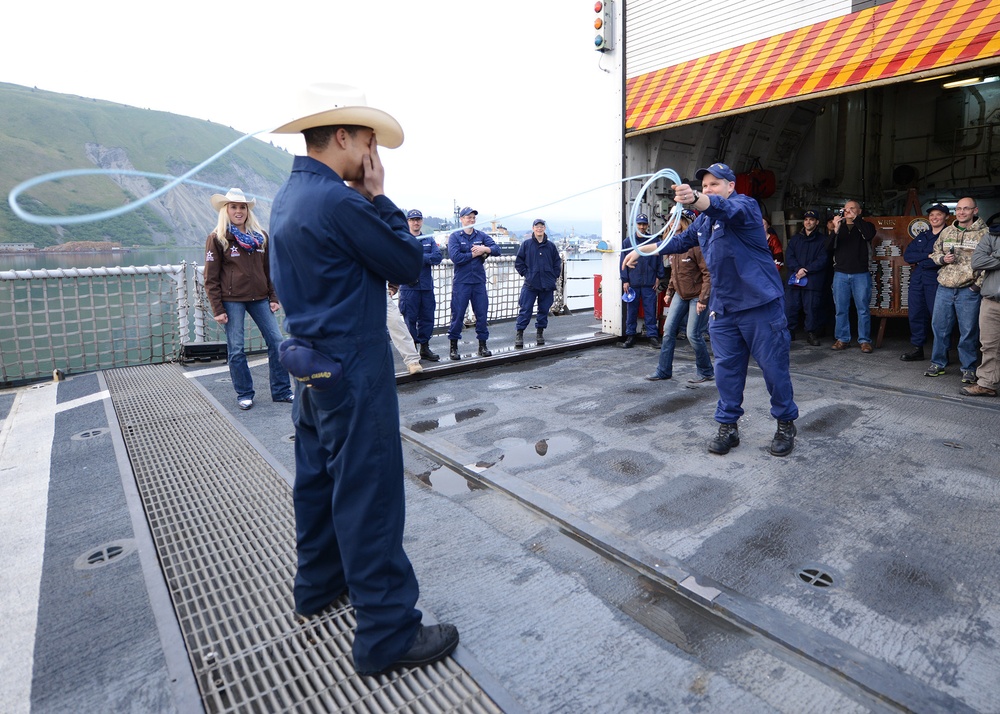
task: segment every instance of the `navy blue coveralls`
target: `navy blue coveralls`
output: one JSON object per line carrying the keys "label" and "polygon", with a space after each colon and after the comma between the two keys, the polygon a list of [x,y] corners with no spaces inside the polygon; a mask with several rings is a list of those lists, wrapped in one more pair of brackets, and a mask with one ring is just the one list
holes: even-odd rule
{"label": "navy blue coveralls", "polygon": [[532,311],[537,300],[537,313],[535,325],[537,329],[546,329],[548,322],[548,314],[554,299],[554,291],[563,266],[557,246],[548,240],[546,233],[540,242],[532,236],[523,241],[519,247],[515,261],[515,270],[525,279],[519,297],[519,311],[515,327],[519,331],[526,329],[530,320]]}
{"label": "navy blue coveralls", "polygon": [[400,286],[399,308],[411,335],[418,344],[427,344],[432,336],[435,318],[435,303],[434,285],[431,267],[440,264],[443,259],[440,249],[432,236],[424,235],[419,238],[423,248],[423,266],[419,279],[411,283]]}
{"label": "navy blue coveralls", "polygon": [[422,615],[416,608],[418,583],[402,545],[404,525],[403,466],[393,362],[386,325],[386,283],[408,284],[420,275],[423,249],[409,232],[404,214],[385,195],[366,200],[330,168],[309,156],[296,156],[290,176],[275,196],[271,216],[271,274],[286,315],[285,330],[343,365],[343,378],[329,390],[316,391],[297,382],[294,408],[296,473],[293,492],[298,562],[293,591],[297,612],[316,614],[347,590],[358,621],[353,651],[356,669],[374,672],[395,662],[413,645]]}
{"label": "navy blue coveralls", "polygon": [[817,229],[808,235],[804,230],[796,234],[790,239],[785,254],[785,261],[788,276],[793,276],[802,268],[806,268],[808,281],[804,287],[785,285],[786,314],[789,330],[794,331],[798,327],[800,310],[805,314],[804,324],[807,332],[816,333],[823,327],[824,321],[821,309],[822,293],[825,283],[829,257],[826,247],[826,236]]}
{"label": "navy blue coveralls", "polygon": [[727,198],[709,195],[710,206],[698,216],[687,230],[673,238],[662,253],[682,253],[700,244],[712,281],[709,329],[715,361],[715,374],[719,398],[714,418],[720,423],[735,424],[743,413],[742,403],[750,354],[760,366],[771,398],[771,416],[778,420],[789,421],[798,417],[789,371],[790,336],[787,329],[781,282],[768,246],[757,201],[735,192]]}
{"label": "navy blue coveralls", "polygon": [[917,347],[923,347],[928,338],[932,339],[931,322],[938,285],[937,276],[940,267],[929,258],[938,235],[929,229],[917,235],[906,247],[903,254],[904,260],[914,266],[911,271],[908,290],[908,318],[911,334],[911,344]]}
{"label": "navy blue coveralls", "polygon": [[[662,255],[645,255],[640,253],[637,265],[633,268],[621,267],[620,276],[623,283],[628,283],[636,295],[636,299],[626,304],[626,318],[625,335],[636,335],[640,299],[643,307],[644,324],[647,337],[658,337],[658,329],[656,315],[656,292],[654,288],[657,279],[662,279],[666,275]],[[646,240],[637,236],[637,243]]]}
{"label": "navy blue coveralls", "polygon": [[[476,318],[476,334],[478,339],[482,341],[488,340],[489,334],[487,323],[488,301],[486,286],[486,277],[484,265],[487,257],[496,257],[501,255],[501,249],[490,236],[476,229],[470,234],[466,234],[463,228],[450,234],[448,246],[449,257],[454,265],[454,273],[451,304],[452,318],[448,334],[450,340],[460,340],[463,326],[465,313],[470,301]],[[471,251],[472,245],[484,245],[490,248],[490,256],[473,257]]]}

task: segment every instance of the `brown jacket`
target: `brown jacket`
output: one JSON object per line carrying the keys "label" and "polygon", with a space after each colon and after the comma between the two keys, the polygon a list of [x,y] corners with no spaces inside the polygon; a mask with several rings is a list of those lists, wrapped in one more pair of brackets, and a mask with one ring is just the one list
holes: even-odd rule
{"label": "brown jacket", "polygon": [[229,249],[222,250],[213,231],[206,240],[206,249],[204,275],[205,288],[215,316],[225,313],[223,302],[251,302],[265,299],[271,302],[279,302],[270,278],[269,257],[266,251],[268,244],[266,233],[264,248],[253,253],[249,253],[241,247],[229,236]]}
{"label": "brown jacket", "polygon": [[668,302],[675,294],[679,294],[682,299],[689,300],[697,297],[699,303],[708,304],[711,287],[710,275],[700,247],[696,246],[682,254],[674,254],[669,256],[671,274],[666,295]]}
{"label": "brown jacket", "polygon": [[[982,283],[982,276],[971,267],[971,257],[981,239],[987,235],[989,230],[983,220],[977,217],[967,230],[960,228],[957,223],[953,223],[942,230],[934,244],[930,259],[938,265],[944,266],[938,271],[938,281],[941,286],[951,288],[962,288]],[[954,253],[955,262],[948,264],[944,263],[944,256],[949,253]]]}

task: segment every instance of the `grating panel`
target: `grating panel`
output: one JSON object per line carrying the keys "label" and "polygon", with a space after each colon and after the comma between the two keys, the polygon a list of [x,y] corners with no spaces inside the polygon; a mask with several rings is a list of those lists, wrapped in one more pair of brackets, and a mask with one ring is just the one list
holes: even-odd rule
{"label": "grating panel", "polygon": [[321,617],[300,624],[294,616],[291,586],[295,570],[294,516],[290,489],[261,456],[183,375],[180,368],[171,364],[134,367],[104,372],[107,380],[172,601],[207,712],[343,711],[364,712],[500,712],[499,708],[451,658],[427,667],[371,678],[356,676],[350,656],[355,620],[347,600]]}

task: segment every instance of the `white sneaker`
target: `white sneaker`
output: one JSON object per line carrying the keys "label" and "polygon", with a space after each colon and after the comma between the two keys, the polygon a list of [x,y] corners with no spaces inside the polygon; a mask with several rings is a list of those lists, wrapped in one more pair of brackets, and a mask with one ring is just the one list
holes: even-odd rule
{"label": "white sneaker", "polygon": [[407,367],[410,374],[414,374],[419,373],[423,371],[423,367],[418,362],[413,364],[408,364]]}
{"label": "white sneaker", "polygon": [[248,410],[252,408],[253,404],[252,399],[238,399],[238,405],[241,410]]}

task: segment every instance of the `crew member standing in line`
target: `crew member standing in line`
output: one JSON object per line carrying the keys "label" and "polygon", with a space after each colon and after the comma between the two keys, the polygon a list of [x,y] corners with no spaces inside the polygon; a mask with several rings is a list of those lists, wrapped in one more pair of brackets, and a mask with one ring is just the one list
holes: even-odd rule
{"label": "crew member standing in line", "polygon": [[906,247],[903,254],[904,260],[912,265],[908,287],[908,321],[910,326],[912,350],[901,355],[900,359],[904,361],[925,361],[924,345],[932,336],[931,321],[938,284],[937,275],[940,268],[930,257],[935,241],[945,226],[946,219],[950,214],[949,209],[942,204],[935,204],[928,211],[926,216],[931,227],[917,235]]}
{"label": "crew member standing in line", "polygon": [[1000,224],[994,224],[979,242],[971,257],[971,265],[974,270],[982,271],[981,300],[979,321],[982,362],[977,372],[977,382],[961,389],[961,393],[968,396],[996,397],[1000,381]]}
{"label": "crew member standing in line", "polygon": [[274,199],[271,221],[273,235],[272,268],[276,288],[286,307],[286,331],[293,337],[283,344],[283,361],[298,381],[293,418],[295,426],[295,506],[298,565],[294,586],[295,609],[302,616],[317,615],[347,592],[358,622],[352,649],[356,671],[363,675],[381,674],[398,667],[425,665],[449,655],[458,644],[458,630],[451,624],[424,626],[416,604],[420,588],[402,545],[405,507],[398,404],[386,323],[385,283],[407,283],[419,278],[424,248],[409,232],[404,215],[383,193],[384,173],[377,144],[393,149],[403,142],[402,128],[388,113],[367,106],[363,93],[345,85],[312,85],[300,94],[299,118],[274,130],[278,133],[304,133],[307,156],[295,156],[291,174]]}
{"label": "crew member standing in line", "polygon": [[876,232],[875,226],[862,218],[862,207],[857,201],[848,200],[839,214],[833,218],[834,232],[828,239],[828,248],[832,251],[834,261],[833,294],[836,310],[834,350],[845,350],[851,343],[850,308],[853,299],[857,315],[858,340],[862,352],[867,354],[874,352],[870,337],[870,303],[872,292],[872,279],[869,267],[871,244]]}
{"label": "crew member standing in line", "polygon": [[[777,420],[777,430],[768,449],[774,456],[786,456],[793,450],[796,431],[794,420],[798,417],[789,370],[790,343],[785,314],[782,288],[764,232],[760,211],[756,200],[735,192],[735,175],[728,165],[716,163],[697,171],[696,178],[702,182],[701,193],[687,184],[673,186],[675,200],[701,213],[686,231],[673,237],[662,252],[682,253],[697,245],[701,246],[711,277],[709,333],[715,358],[715,377],[720,396],[714,416],[719,425],[717,437],[708,444],[710,453],[724,454],[740,444],[737,422],[744,412],[742,403],[750,354],[762,370],[770,396],[772,416]],[[631,263],[637,262],[639,255],[634,251],[625,258]]]}
{"label": "crew member standing in line", "polygon": [[791,340],[795,340],[795,331],[799,322],[799,312],[803,312],[808,345],[819,346],[818,332],[822,324],[821,306],[823,285],[825,284],[828,255],[826,248],[826,236],[818,230],[818,216],[815,211],[806,210],[803,217],[803,229],[789,240],[787,254],[787,266],[790,281],[796,279],[785,287],[786,313]]}
{"label": "crew member standing in line", "polygon": [[204,275],[205,287],[216,322],[224,326],[227,340],[227,359],[232,383],[237,395],[237,403],[241,410],[251,410],[255,393],[245,351],[245,315],[249,314],[258,327],[267,345],[271,396],[274,402],[293,402],[293,396],[289,376],[279,359],[279,348],[282,338],[274,314],[280,307],[271,279],[268,258],[268,236],[253,215],[254,199],[248,201],[241,189],[231,188],[226,195],[216,194],[211,197],[211,204],[218,213],[218,221],[215,231],[207,238]]}
{"label": "crew member standing in line", "polygon": [[[636,299],[626,303],[625,341],[620,346],[624,348],[632,348],[635,343],[640,300],[642,305],[645,331],[650,344],[658,350],[662,347],[658,334],[658,328],[656,316],[657,289],[661,280],[666,273],[661,255],[640,255],[634,265],[626,265],[624,260],[620,270],[623,290],[627,292],[631,288],[635,293]],[[636,235],[636,245],[648,239],[649,229],[648,217],[640,212],[636,219],[637,230],[641,235]]]}
{"label": "crew member standing in line", "polygon": [[412,283],[400,286],[399,297],[399,309],[404,318],[412,338],[419,347],[419,355],[421,359],[434,362],[439,361],[440,357],[430,349],[429,344],[434,326],[436,305],[432,272],[432,266],[439,265],[443,259],[440,249],[432,235],[422,235],[423,218],[421,210],[411,209],[407,214],[409,230],[411,234],[419,239],[424,248],[423,266],[419,279]]}
{"label": "crew member standing in line", "polygon": [[537,301],[536,330],[536,344],[545,345],[543,332],[548,323],[548,314],[554,299],[554,291],[562,269],[562,262],[557,246],[547,239],[545,220],[535,219],[532,226],[532,236],[524,240],[519,247],[515,261],[515,270],[525,279],[519,297],[519,312],[516,322],[515,348],[523,348],[523,332],[529,324],[533,308]]}
{"label": "crew member standing in line", "polygon": [[501,250],[490,236],[474,227],[479,212],[469,207],[463,207],[460,212],[460,218],[463,228],[452,233],[449,238],[448,251],[454,266],[451,307],[452,317],[448,335],[450,342],[450,360],[461,360],[458,348],[466,310],[471,302],[476,321],[476,332],[479,343],[478,356],[488,357],[492,354],[487,345],[489,334],[487,322],[488,308],[488,297],[486,285],[485,261],[489,256],[501,256]]}

